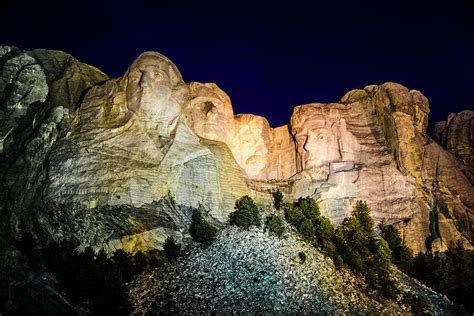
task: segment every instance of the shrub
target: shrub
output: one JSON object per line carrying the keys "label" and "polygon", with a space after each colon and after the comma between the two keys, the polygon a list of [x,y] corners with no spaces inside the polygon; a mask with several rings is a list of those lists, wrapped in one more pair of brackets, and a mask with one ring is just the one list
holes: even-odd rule
{"label": "shrub", "polygon": [[373,287],[378,289],[385,297],[390,299],[394,298],[397,292],[397,286],[396,282],[392,279],[390,267],[392,257],[391,256],[391,252],[387,242],[382,238],[377,242],[373,263],[369,267],[369,272],[374,272],[376,277],[373,284],[371,281]]}
{"label": "shrub", "polygon": [[289,204],[285,206],[285,215],[286,221],[298,229],[299,228],[301,223],[305,220],[305,217],[302,212],[301,209],[290,204]]}
{"label": "shrub", "polygon": [[394,262],[402,271],[407,272],[409,271],[413,263],[413,252],[409,247],[404,244],[395,249],[393,252],[393,260]]}
{"label": "shrub", "polygon": [[274,205],[275,209],[280,210],[282,204],[283,198],[283,197],[282,193],[278,190],[271,195],[273,195]]}
{"label": "shrub", "polygon": [[168,236],[163,246],[163,252],[166,257],[171,260],[175,259],[179,256],[181,248],[181,245],[178,243],[176,241],[172,236]]}
{"label": "shrub", "polygon": [[154,264],[160,262],[153,256],[139,251],[133,255],[122,250],[116,250],[108,259],[105,251],[100,251],[96,254],[91,248],[86,248],[82,253],[76,252],[77,243],[69,241],[65,241],[58,243],[52,242],[46,248],[42,254],[46,271],[55,275],[58,282],[58,288],[53,290],[64,292],[67,298],[75,305],[88,310],[93,315],[113,314],[118,315],[129,315],[131,311],[127,297],[127,293],[124,283],[130,281],[149,267],[156,268],[161,266]]}
{"label": "shrub", "polygon": [[333,261],[337,270],[339,270],[343,268],[344,264],[344,262],[341,256],[339,255],[338,255],[334,257]]}
{"label": "shrub", "polygon": [[299,228],[299,230],[302,236],[307,239],[310,240],[314,237],[314,232],[315,234],[313,222],[309,219],[305,219],[301,224]]}
{"label": "shrub", "polygon": [[316,220],[316,222],[314,226],[316,235],[321,245],[326,241],[330,241],[332,237],[334,234],[334,228],[332,224],[328,218],[324,217],[321,217]]}
{"label": "shrub", "polygon": [[374,233],[374,222],[371,216],[370,215],[370,210],[365,201],[357,201],[352,213],[352,216],[357,220],[361,227],[369,237],[372,237]]}
{"label": "shrub", "polygon": [[387,242],[389,246],[392,251],[398,247],[402,246],[402,239],[399,232],[398,231],[393,225],[388,225],[383,221],[382,221],[379,226],[381,233],[381,237]]}
{"label": "shrub", "polygon": [[316,221],[320,218],[320,211],[319,206],[313,198],[308,197],[304,198],[300,197],[296,205],[301,211],[305,218],[310,219],[315,225]]}
{"label": "shrub", "polygon": [[236,201],[235,211],[229,215],[230,217],[230,223],[246,229],[253,225],[260,226],[260,212],[258,208],[252,199],[248,196],[245,196],[240,199]]}
{"label": "shrub", "polygon": [[422,294],[415,294],[411,292],[406,292],[403,296],[403,303],[409,306],[410,306],[411,312],[416,315],[431,315],[430,305],[426,296]]}
{"label": "shrub", "polygon": [[207,245],[211,243],[216,237],[217,233],[217,229],[204,219],[202,215],[202,208],[201,206],[197,209],[193,209],[192,222],[190,226],[190,233],[194,241]]}
{"label": "shrub", "polygon": [[302,263],[306,263],[305,262],[307,258],[306,254],[304,253],[306,252],[299,252],[298,255],[300,259],[301,264]]}
{"label": "shrub", "polygon": [[283,216],[277,215],[273,215],[269,217],[267,217],[266,224],[266,229],[267,229],[272,233],[279,237],[283,236],[283,235],[286,231],[286,227],[285,222],[282,217]]}

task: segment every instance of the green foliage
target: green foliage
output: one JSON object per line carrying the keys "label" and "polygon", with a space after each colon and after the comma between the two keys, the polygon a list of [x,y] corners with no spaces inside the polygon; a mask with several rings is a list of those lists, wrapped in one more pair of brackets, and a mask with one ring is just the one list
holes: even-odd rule
{"label": "green foliage", "polygon": [[[342,229],[342,237],[344,241],[344,247],[340,250],[343,255],[343,258],[354,270],[362,272],[369,262],[372,255],[370,247],[373,242],[372,238],[373,232],[368,232],[364,229],[362,227],[356,217],[353,216],[345,219],[341,225]],[[363,259],[366,261],[364,264]]]}
{"label": "green foliage", "polygon": [[281,206],[282,206],[283,198],[283,194],[278,190],[272,194],[274,202],[274,205],[275,209],[280,210]]}
{"label": "green foliage", "polygon": [[116,250],[109,258],[103,250],[96,253],[90,248],[86,248],[83,252],[76,252],[77,243],[70,241],[65,241],[58,243],[52,242],[42,251],[43,265],[48,272],[54,274],[59,282],[59,290],[64,292],[75,304],[87,306],[93,315],[113,314],[120,315],[128,315],[130,311],[127,298],[127,293],[124,283],[130,281],[145,270],[158,268],[161,261],[155,255],[143,253],[139,251],[132,255],[122,250]]}
{"label": "green foliage", "polygon": [[407,245],[403,244],[402,245],[392,251],[394,264],[395,263],[403,272],[408,272],[410,268],[413,263],[413,252]]}
{"label": "green foliage", "polygon": [[437,291],[448,296],[452,301],[458,304],[463,304],[469,313],[474,312],[474,302],[472,299],[474,296],[474,252],[465,250],[462,243],[459,240],[455,245],[451,245],[446,252],[434,256],[430,256],[420,253],[414,258],[408,271],[408,275],[412,276]]}
{"label": "green foliage", "polygon": [[298,201],[295,206],[300,209],[302,213],[306,219],[310,219],[314,225],[319,218],[320,216],[320,211],[319,206],[313,198],[308,197],[304,198],[300,197]]}
{"label": "green foliage", "polygon": [[171,260],[173,260],[180,256],[181,245],[178,243],[176,241],[172,236],[168,236],[163,246],[163,252],[166,257]]}
{"label": "green foliage", "polygon": [[265,226],[269,231],[279,237],[281,237],[285,234],[286,230],[286,227],[285,222],[281,215],[273,215],[269,217],[267,217],[267,218]]}
{"label": "green foliage", "polygon": [[391,250],[393,250],[402,245],[402,239],[399,232],[398,231],[393,225],[388,225],[383,221],[382,221],[379,226],[381,233],[381,237],[385,240],[386,240]]}
{"label": "green foliage", "polygon": [[403,296],[403,303],[411,307],[411,312],[415,315],[432,315],[432,314],[428,300],[426,296],[422,294],[415,294],[411,292],[406,292]]}
{"label": "green foliage", "polygon": [[332,224],[329,219],[323,216],[315,220],[314,225],[315,233],[319,242],[320,245],[324,245],[325,243],[330,242],[331,239],[334,234],[334,228]]}
{"label": "green foliage", "polygon": [[307,258],[306,254],[304,253],[306,252],[299,252],[298,255],[300,259],[301,264],[302,263],[305,263]]}
{"label": "green foliage", "polygon": [[299,207],[296,207],[290,204],[289,204],[285,206],[285,213],[286,221],[290,224],[297,228],[299,228],[301,224],[305,219],[305,217]]}
{"label": "green foliage", "polygon": [[336,255],[333,259],[336,269],[340,270],[341,269],[344,267],[344,262],[341,256],[340,255]]}
{"label": "green foliage", "polygon": [[379,226],[381,233],[381,237],[386,240],[392,252],[393,261],[402,271],[407,272],[410,268],[413,262],[413,252],[409,247],[404,244],[399,232],[393,225],[388,225],[383,221]]}
{"label": "green foliage", "polygon": [[236,201],[235,209],[237,210],[230,214],[230,223],[246,229],[253,225],[260,226],[260,212],[257,206],[252,199],[248,196],[243,196],[242,198]]}
{"label": "green foliage", "polygon": [[300,224],[299,231],[304,238],[308,240],[310,240],[314,237],[315,231],[313,223],[314,222],[309,219],[306,219]]}
{"label": "green foliage", "polygon": [[[474,253],[466,251],[461,241],[458,241],[455,245],[451,245],[448,250],[444,253],[433,256],[419,253],[413,258],[413,252],[403,241],[399,233],[394,226],[383,223],[380,226],[381,235],[389,240],[388,243],[392,251],[393,262],[402,270],[411,276],[433,288],[437,291],[446,295],[452,300],[459,304],[463,304],[471,313],[474,309],[474,303],[472,299],[474,296]],[[422,314],[425,309],[423,298],[413,297],[408,297],[407,300],[413,303],[412,312]]]}
{"label": "green foliage", "polygon": [[[354,271],[362,274],[370,286],[377,290],[387,298],[394,298],[397,292],[397,286],[392,277],[390,267],[392,256],[392,252],[387,242],[382,238],[377,241],[374,237],[374,223],[370,215],[370,210],[365,202],[358,201],[352,213],[351,217],[345,219],[341,225],[335,230],[331,238],[332,243],[335,248],[332,255],[336,267],[340,268],[345,264]],[[329,253],[330,249],[325,252]]]}
{"label": "green foliage", "polygon": [[392,257],[391,255],[391,251],[387,242],[382,238],[378,240],[376,245],[376,249],[373,260],[371,269],[375,272],[376,277],[373,281],[372,286],[380,291],[386,298],[393,299],[397,292],[397,284],[393,279],[391,275],[390,266]]}
{"label": "green foliage", "polygon": [[374,222],[371,216],[370,215],[370,210],[365,201],[357,201],[352,213],[352,217],[356,219],[360,225],[361,227],[369,237],[373,236],[374,232]]}
{"label": "green foliage", "polygon": [[207,245],[211,243],[216,237],[218,231],[215,227],[204,219],[202,213],[202,208],[201,206],[197,209],[193,209],[192,222],[190,226],[190,233],[194,241]]}
{"label": "green foliage", "polygon": [[431,275],[430,277],[431,264],[429,258],[423,253],[419,252],[417,255],[413,260],[412,264],[409,269],[408,274],[413,277],[425,284],[431,284]]}
{"label": "green foliage", "polygon": [[437,282],[437,289],[443,293],[450,294],[451,290],[455,285],[455,281],[454,269],[455,269],[453,260],[447,255],[442,255],[435,260],[434,276]]}

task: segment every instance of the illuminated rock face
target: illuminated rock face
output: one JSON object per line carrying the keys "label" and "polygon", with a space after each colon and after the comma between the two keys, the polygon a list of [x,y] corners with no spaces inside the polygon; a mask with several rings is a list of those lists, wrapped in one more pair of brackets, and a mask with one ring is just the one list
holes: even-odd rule
{"label": "illuminated rock face", "polygon": [[345,111],[344,107],[336,104],[332,105],[315,104],[315,105],[300,106],[295,109],[291,120],[292,132],[295,138],[297,151],[299,159],[298,164],[300,166],[299,170],[304,171],[318,170],[322,168],[329,167],[329,162],[354,162],[358,146],[356,138],[347,129],[345,120],[341,115],[340,110]]}
{"label": "illuminated rock face", "polygon": [[[196,133],[202,137],[221,141],[227,144],[246,177],[254,181],[251,188],[261,193],[278,187],[270,184],[272,180],[280,183],[279,187],[290,200],[309,195],[318,199],[323,214],[338,224],[348,216],[355,202],[360,199],[367,201],[372,209],[372,214],[376,221],[387,220],[402,229],[406,240],[416,251],[425,249],[427,239],[436,245],[459,239],[467,241],[455,227],[454,223],[459,220],[470,232],[474,193],[466,175],[456,164],[455,160],[425,135],[429,108],[428,100],[419,92],[394,83],[388,83],[381,86],[369,86],[362,90],[351,90],[341,99],[341,103],[303,105],[295,108],[289,125],[272,129],[264,118],[248,114],[232,117],[233,113],[229,98],[213,84],[192,83],[191,87],[200,87],[199,91],[213,91],[212,94],[202,93],[198,97],[192,94],[191,98],[201,104],[212,101],[222,113],[212,126],[219,126],[219,130],[211,129],[206,132],[190,125]],[[433,208],[438,214],[439,222],[430,224],[430,212]],[[436,225],[442,236],[433,235],[430,226]],[[443,172],[436,172],[435,163],[443,165]],[[256,197],[268,201],[256,193]],[[434,187],[434,182],[443,187]]]}
{"label": "illuminated rock face", "polygon": [[212,83],[208,84],[203,84],[194,82],[189,84],[191,99],[185,110],[187,123],[196,134],[203,138],[219,141],[227,143],[234,136],[235,126],[233,109],[228,95]]}
{"label": "illuminated rock face", "polygon": [[[13,48],[1,48],[0,53],[3,63],[0,79],[3,124],[0,128],[0,151],[2,155],[0,193],[0,207],[9,221],[0,222],[5,240],[20,237],[20,227],[35,227],[43,240],[75,237],[85,245],[110,249],[121,248],[129,250],[159,248],[165,237],[186,238],[192,207],[203,206],[208,219],[217,224],[225,223],[238,198],[250,194],[259,204],[271,204],[271,191],[279,189],[288,201],[309,195],[318,200],[322,213],[337,224],[348,216],[357,200],[367,200],[376,223],[384,218],[402,229],[405,239],[414,250],[424,250],[430,243],[440,250],[450,241],[467,240],[461,235],[472,232],[474,193],[469,177],[472,168],[463,164],[425,135],[429,103],[420,92],[392,83],[350,91],[338,103],[324,104],[315,103],[296,107],[288,125],[272,128],[264,117],[248,114],[234,114],[229,96],[214,84],[185,83],[175,65],[159,53],[144,53],[135,60],[122,78],[110,79],[93,67],[81,64],[64,53],[41,51],[23,53]],[[16,85],[18,94],[4,94],[7,85]],[[29,72],[34,80],[25,81],[22,72]]]}
{"label": "illuminated rock face", "polygon": [[199,138],[186,124],[183,111],[188,102],[189,90],[175,66],[166,58],[156,53],[145,53],[134,62],[123,78],[110,81],[89,91],[75,115],[68,136],[58,141],[50,156],[51,166],[44,199],[48,203],[74,203],[86,208],[97,208],[106,205],[115,207],[130,206],[148,211],[150,215],[161,212],[155,226],[150,227],[140,219],[130,220],[146,231],[106,241],[102,240],[112,249],[122,246],[132,250],[134,246],[144,250],[159,246],[170,232],[176,232],[175,237],[179,239],[187,232],[186,228],[191,213],[183,214],[172,207],[154,206],[157,202],[171,198],[178,206],[197,207],[201,204],[208,210],[210,218],[217,223],[225,222],[239,197],[249,193],[243,177],[227,146],[222,143]]}
{"label": "illuminated rock face", "polygon": [[459,113],[452,113],[448,116],[447,120],[436,123],[434,131],[434,138],[440,145],[453,154],[461,159],[466,166],[474,167],[474,111],[470,111],[466,110]]}
{"label": "illuminated rock face", "polygon": [[126,87],[126,105],[128,109],[139,117],[141,121],[145,123],[148,129],[157,131],[158,135],[165,137],[170,137],[175,132],[182,109],[188,98],[188,89],[182,79],[181,75],[174,64],[161,54],[154,52],[148,52],[141,55],[131,66],[125,75],[124,79]]}

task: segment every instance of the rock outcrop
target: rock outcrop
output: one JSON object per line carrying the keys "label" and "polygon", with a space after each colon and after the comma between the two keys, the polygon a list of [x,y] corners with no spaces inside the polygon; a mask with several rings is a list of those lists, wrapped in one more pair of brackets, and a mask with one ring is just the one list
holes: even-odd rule
{"label": "rock outcrop", "polygon": [[123,248],[128,250],[160,248],[166,236],[171,235],[178,239],[186,238],[192,208],[202,205],[207,211],[206,217],[217,225],[224,225],[239,196],[250,195],[260,204],[271,203],[271,192],[279,188],[288,200],[309,195],[318,199],[323,214],[338,224],[348,215],[357,200],[367,200],[376,221],[386,219],[403,230],[405,240],[415,251],[428,249],[441,250],[450,242],[461,238],[468,246],[474,215],[474,190],[462,163],[426,135],[429,106],[427,99],[419,92],[394,83],[388,83],[348,92],[339,103],[302,105],[295,108],[288,125],[272,128],[264,117],[248,114],[234,115],[230,97],[216,85],[208,83],[185,83],[175,65],[161,54],[150,52],[140,55],[121,78],[111,79],[95,68],[81,63],[63,52],[39,50],[24,52],[12,47],[1,47],[0,55],[0,209],[2,213],[0,241],[6,245],[14,244],[24,231],[33,231],[38,241],[67,238],[77,238],[83,245],[109,249]]}
{"label": "rock outcrop", "polygon": [[434,129],[434,139],[444,148],[459,158],[467,166],[474,167],[474,111],[467,110],[457,113],[451,113],[448,117],[446,121],[437,122]]}

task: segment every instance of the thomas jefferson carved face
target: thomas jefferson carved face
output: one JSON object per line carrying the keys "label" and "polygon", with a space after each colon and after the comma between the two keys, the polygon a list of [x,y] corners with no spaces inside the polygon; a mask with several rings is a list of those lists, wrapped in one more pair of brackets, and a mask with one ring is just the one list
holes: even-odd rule
{"label": "thomas jefferson carved face", "polygon": [[139,56],[129,69],[125,77],[127,81],[126,96],[128,109],[141,117],[146,123],[148,129],[156,130],[160,136],[170,136],[176,128],[178,120],[184,105],[187,101],[188,95],[188,89],[175,65],[161,54],[153,52],[147,52]]}
{"label": "thomas jefferson carved face", "polygon": [[329,162],[334,161],[353,160],[355,147],[354,141],[354,137],[346,128],[345,120],[341,118],[339,111],[335,109],[326,110],[321,106],[308,105],[297,108],[291,119],[293,133],[297,142],[297,150],[301,158],[301,166],[303,170],[309,170],[321,167]]}
{"label": "thomas jefferson carved face", "polygon": [[234,120],[232,107],[229,97],[214,84],[190,83],[191,99],[186,110],[186,116],[188,124],[195,133],[201,137],[208,139],[226,142],[233,136],[234,130]]}

